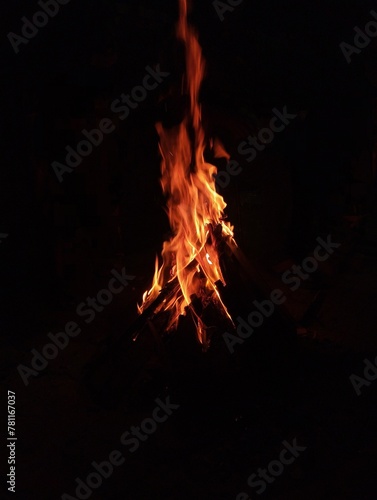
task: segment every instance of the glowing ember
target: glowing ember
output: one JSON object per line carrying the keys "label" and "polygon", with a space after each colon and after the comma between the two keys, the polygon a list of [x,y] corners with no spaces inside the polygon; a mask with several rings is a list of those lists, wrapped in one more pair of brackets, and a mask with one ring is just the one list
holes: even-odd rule
{"label": "glowing ember", "polygon": [[[198,99],[200,86],[204,76],[204,62],[201,49],[195,32],[187,22],[187,0],[180,0],[180,13],[177,28],[177,36],[184,44],[186,52],[186,73],[183,80],[183,89],[189,94],[190,100],[189,112],[180,125],[167,131],[159,122],[156,127],[160,138],[160,151],[162,156],[161,173],[161,182],[164,193],[168,196],[167,211],[171,228],[174,236],[163,244],[162,257],[163,262],[159,268],[157,257],[152,288],[143,294],[143,304],[139,308],[140,314],[154,301],[163,287],[175,281],[177,285],[176,292],[160,304],[159,311],[170,311],[169,328],[176,326],[179,316],[186,313],[188,306],[196,325],[198,338],[202,344],[206,344],[206,327],[191,305],[193,298],[200,299],[204,307],[211,300],[230,318],[228,313],[216,289],[215,283],[220,280],[225,285],[216,248],[219,231],[221,237],[233,238],[233,228],[223,220],[223,214],[226,204],[221,196],[216,192],[214,175],[218,172],[216,167],[204,161],[205,136],[201,120],[201,109]],[[224,150],[223,155],[230,158]]]}

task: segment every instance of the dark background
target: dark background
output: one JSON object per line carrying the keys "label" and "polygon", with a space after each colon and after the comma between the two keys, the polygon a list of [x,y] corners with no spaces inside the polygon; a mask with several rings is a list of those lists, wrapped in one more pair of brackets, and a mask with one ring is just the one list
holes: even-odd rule
{"label": "dark background", "polygon": [[[64,491],[73,493],[75,476],[85,477],[92,461],[116,447],[118,433],[110,427],[125,429],[142,414],[133,398],[115,412],[94,401],[83,379],[86,365],[107,348],[136,319],[136,304],[150,283],[155,256],[169,232],[159,180],[157,120],[170,125],[181,117],[182,103],[177,97],[182,71],[182,54],[175,40],[176,1],[72,0],[15,55],[6,35],[11,31],[21,35],[22,15],[30,19],[39,8],[37,2],[15,1],[1,6],[0,132],[2,153],[0,185],[1,232],[9,235],[0,245],[1,314],[3,345],[2,386],[16,391],[19,407],[18,498],[56,499]],[[166,429],[150,450],[128,463],[127,479],[120,473],[92,498],[235,498],[253,469],[274,459],[273,447],[299,426],[311,429],[309,440],[314,448],[317,437],[321,443],[311,459],[271,493],[271,498],[375,498],[370,472],[376,464],[372,398],[361,403],[354,393],[345,395],[351,402],[346,412],[342,401],[307,427],[302,423],[323,398],[333,402],[329,371],[336,379],[341,365],[345,375],[338,387],[349,384],[348,375],[362,372],[362,358],[376,356],[375,326],[376,229],[376,135],[377,43],[375,39],[348,65],[339,47],[340,42],[353,43],[355,25],[363,29],[377,3],[371,1],[245,0],[220,21],[210,0],[194,1],[190,20],[197,28],[207,65],[201,98],[207,137],[219,137],[244,170],[222,191],[238,242],[249,258],[277,275],[313,251],[317,237],[335,233],[344,244],[339,255],[310,282],[310,292],[326,293],[319,314],[298,327],[305,333],[294,359],[306,366],[304,380],[321,380],[307,395],[302,408],[282,422],[270,414],[283,416],[289,406],[285,400],[253,414],[255,401],[245,408],[245,395],[249,382],[232,396],[235,409],[222,422],[221,432],[203,445],[202,435],[196,436],[198,447],[183,454],[188,446],[182,430],[192,420],[191,408],[172,437]],[[45,343],[47,332],[61,330],[66,322],[75,318],[76,305],[108,284],[111,269],[124,267],[137,278],[49,368],[25,389],[16,370],[19,363],[30,364],[30,349]],[[110,109],[111,101],[141,83],[146,66],[159,64],[172,75],[146,98],[82,164],[59,183],[51,166],[67,145],[76,146],[83,128],[92,129],[104,116],[116,120]],[[273,108],[285,107],[299,116],[250,164],[236,151],[239,143],[268,125]],[[144,355],[126,358],[116,377],[127,385],[132,378],[133,396],[145,381]],[[214,406],[221,413],[224,409],[215,397],[206,412],[216,421]],[[248,422],[241,430],[233,430],[237,412]],[[247,353],[235,363],[242,370],[252,362]],[[329,436],[342,429],[330,453],[327,448]],[[188,399],[199,415],[201,400]],[[178,471],[174,456],[188,462]],[[354,430],[363,427],[366,432],[357,440]],[[340,460],[346,452],[350,455],[346,465]],[[94,434],[102,444],[95,448]],[[196,371],[194,362],[186,371]]]}

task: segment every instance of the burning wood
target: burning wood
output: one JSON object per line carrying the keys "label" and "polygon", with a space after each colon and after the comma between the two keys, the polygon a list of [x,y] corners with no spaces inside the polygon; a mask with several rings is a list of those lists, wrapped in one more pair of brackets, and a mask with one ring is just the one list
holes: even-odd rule
{"label": "burning wood", "polygon": [[160,151],[162,156],[161,173],[161,182],[163,190],[167,197],[167,212],[173,236],[169,241],[165,241],[162,252],[162,265],[159,267],[157,258],[154,277],[151,289],[143,294],[143,302],[139,309],[141,316],[168,310],[170,314],[167,330],[176,327],[180,316],[190,311],[195,324],[199,342],[205,346],[207,342],[206,332],[207,328],[203,321],[203,312],[211,303],[231,322],[230,315],[221,299],[216,283],[226,284],[222,272],[219,255],[219,242],[233,239],[233,227],[224,220],[225,200],[216,192],[215,181],[216,167],[206,162],[204,158],[205,142],[205,135],[201,119],[201,107],[198,100],[200,88],[204,75],[205,65],[196,33],[187,21],[187,0],[179,0],[180,12],[177,27],[177,38],[184,43],[186,58],[186,73],[183,78],[182,88],[189,96],[190,106],[182,122],[174,129],[165,129],[161,123],[157,124],[157,129],[160,139]]}

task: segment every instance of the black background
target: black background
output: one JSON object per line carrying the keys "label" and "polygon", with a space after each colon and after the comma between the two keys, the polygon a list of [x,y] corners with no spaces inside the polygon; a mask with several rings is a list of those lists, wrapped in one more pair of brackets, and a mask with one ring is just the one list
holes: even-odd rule
{"label": "black background", "polygon": [[[351,373],[363,374],[362,359],[376,357],[375,327],[376,219],[375,194],[377,47],[375,39],[348,64],[338,45],[342,42],[353,43],[355,25],[363,29],[376,5],[374,1],[245,0],[220,20],[211,1],[194,1],[190,20],[197,29],[207,64],[201,99],[207,137],[219,137],[244,170],[222,191],[237,240],[249,257],[277,274],[312,252],[318,236],[337,234],[344,244],[339,255],[310,282],[311,291],[326,293],[323,309],[307,324],[299,325],[306,335],[284,351],[286,357],[275,364],[263,342],[259,346],[277,379],[285,371],[290,373],[277,384],[264,381],[252,347],[227,362],[221,361],[214,372],[218,378],[234,377],[222,397],[221,385],[214,381],[207,392],[175,389],[186,402],[179,421],[149,439],[153,443],[109,479],[91,498],[168,498],[235,498],[252,471],[278,456],[282,440],[304,434],[308,448],[306,460],[275,483],[265,495],[277,499],[326,498],[375,499],[373,479],[376,463],[374,390],[358,398],[347,379]],[[2,154],[0,184],[1,226],[0,258],[3,388],[16,391],[18,407],[17,498],[57,499],[64,491],[73,494],[75,477],[86,477],[92,460],[100,460],[119,444],[119,433],[148,415],[164,384],[147,370],[149,353],[126,354],[113,376],[128,396],[113,407],[95,399],[85,380],[85,367],[108,348],[136,318],[136,303],[150,283],[155,255],[170,232],[159,183],[158,138],[154,123],[174,124],[182,115],[183,105],[178,96],[182,71],[182,52],[175,40],[174,27],[178,13],[176,0],[72,0],[15,55],[7,36],[11,31],[21,35],[22,15],[30,19],[39,8],[37,2],[15,1],[1,5],[0,133]],[[68,320],[75,320],[76,305],[107,285],[111,269],[124,267],[136,280],[40,375],[25,388],[16,369],[20,362],[30,366],[30,349],[44,346],[48,331],[61,331]],[[146,66],[158,65],[172,74],[137,107],[76,170],[58,182],[50,163],[62,156],[65,146],[78,144],[81,128],[94,128],[97,119],[114,117],[108,109],[113,100],[142,82]],[[250,164],[237,152],[238,144],[268,124],[274,108],[286,107],[298,117]],[[184,385],[196,374],[196,357],[185,365]],[[284,392],[291,383],[301,386],[289,396]],[[169,353],[179,361],[180,347]]]}

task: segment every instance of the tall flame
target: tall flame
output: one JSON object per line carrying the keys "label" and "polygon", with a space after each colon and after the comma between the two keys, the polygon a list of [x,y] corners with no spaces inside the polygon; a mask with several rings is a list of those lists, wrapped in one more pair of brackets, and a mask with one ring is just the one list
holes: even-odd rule
{"label": "tall flame", "polygon": [[[143,295],[143,305],[138,309],[140,313],[155,300],[163,286],[175,279],[179,282],[179,291],[167,302],[162,303],[161,309],[171,311],[169,328],[176,325],[179,315],[183,315],[195,296],[203,301],[214,300],[229,317],[214,284],[219,280],[225,285],[219,261],[214,230],[220,226],[223,236],[233,237],[233,227],[222,219],[226,204],[221,196],[216,192],[215,181],[216,167],[206,162],[204,158],[205,136],[201,119],[201,107],[199,103],[199,92],[205,69],[205,64],[196,33],[187,21],[187,0],[179,0],[180,12],[176,30],[177,38],[184,43],[186,54],[186,71],[182,83],[182,91],[188,93],[190,101],[189,111],[181,123],[173,129],[165,129],[160,122],[156,126],[160,140],[159,146],[162,158],[161,171],[162,175],[161,180],[163,191],[167,196],[167,212],[173,236],[170,240],[164,242],[162,252],[162,264],[159,268],[157,258],[152,288]],[[197,329],[199,342],[206,343],[205,326],[198,315],[192,310]]]}

